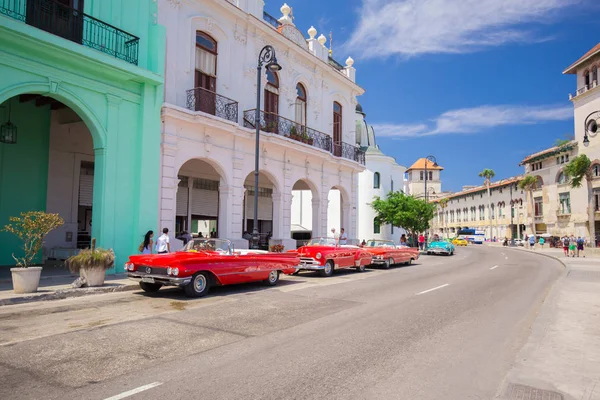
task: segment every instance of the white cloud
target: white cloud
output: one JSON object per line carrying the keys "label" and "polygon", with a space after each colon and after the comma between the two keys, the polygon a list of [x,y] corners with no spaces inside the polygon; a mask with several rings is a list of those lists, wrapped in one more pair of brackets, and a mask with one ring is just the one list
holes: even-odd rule
{"label": "white cloud", "polygon": [[368,58],[401,55],[407,57],[430,53],[467,53],[487,47],[518,42],[535,42],[549,39],[536,35],[532,30],[532,24],[547,21],[555,17],[566,8],[586,0],[363,0],[362,6],[359,12],[359,23],[345,47],[347,51]]}
{"label": "white cloud", "polygon": [[573,110],[571,106],[521,106],[499,105],[495,106],[485,105],[479,107],[458,109],[445,112],[433,120],[428,124],[424,123],[412,124],[394,124],[388,123],[374,124],[375,135],[379,137],[411,137],[458,133],[464,134],[482,132],[496,127],[505,126],[531,125],[554,121],[563,121],[573,118]]}

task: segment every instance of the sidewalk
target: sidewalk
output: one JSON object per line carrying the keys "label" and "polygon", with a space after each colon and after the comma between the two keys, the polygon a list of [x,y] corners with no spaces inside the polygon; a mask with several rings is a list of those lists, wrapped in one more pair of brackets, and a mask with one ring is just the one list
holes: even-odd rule
{"label": "sidewalk", "polygon": [[532,328],[531,334],[518,356],[511,370],[508,374],[498,399],[600,400],[600,261],[596,258],[579,258],[565,257],[562,249],[527,250],[521,248],[520,251],[534,252],[559,259],[565,266],[565,272],[550,291]]}
{"label": "sidewalk", "polygon": [[44,277],[40,280],[39,292],[27,294],[15,294],[13,290],[11,279],[0,279],[0,306],[3,306],[38,301],[52,300],[83,296],[94,294],[120,291],[135,290],[139,288],[139,284],[127,278],[125,274],[106,276],[105,283],[102,287],[80,288],[72,288],[71,283],[78,277],[69,275],[64,275]]}

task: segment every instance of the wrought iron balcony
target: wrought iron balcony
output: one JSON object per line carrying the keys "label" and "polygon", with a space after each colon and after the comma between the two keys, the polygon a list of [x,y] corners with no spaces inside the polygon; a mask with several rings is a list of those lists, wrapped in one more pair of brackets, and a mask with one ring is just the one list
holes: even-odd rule
{"label": "wrought iron balcony", "polygon": [[[302,125],[296,122],[272,113],[267,113],[260,110],[260,119],[259,124],[261,131],[268,132],[283,136],[327,151],[338,157],[342,157],[364,164],[365,162],[365,153],[358,148],[346,143],[333,144],[332,137],[324,133]],[[256,109],[253,109],[244,111],[244,126],[248,128],[255,128],[256,114]]]}
{"label": "wrought iron balcony", "polygon": [[201,87],[198,87],[187,91],[187,108],[193,111],[200,111],[237,123],[238,119],[238,102]]}
{"label": "wrought iron balcony", "polygon": [[113,26],[84,13],[80,10],[69,7],[54,0],[0,0],[0,13],[23,22],[40,29],[107,54],[135,65],[138,65],[139,38]]}

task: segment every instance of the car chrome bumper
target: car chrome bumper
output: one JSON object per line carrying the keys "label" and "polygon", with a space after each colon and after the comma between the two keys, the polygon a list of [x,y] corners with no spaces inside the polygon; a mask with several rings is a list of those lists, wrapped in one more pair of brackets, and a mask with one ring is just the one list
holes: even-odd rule
{"label": "car chrome bumper", "polygon": [[433,249],[427,249],[426,251],[427,253],[440,254],[448,254],[451,252],[448,250],[439,248],[435,248]]}
{"label": "car chrome bumper", "polygon": [[382,258],[381,259],[377,258],[373,258],[371,261],[371,264],[375,264],[380,265],[386,264],[386,260]]}
{"label": "car chrome bumper", "polygon": [[183,278],[167,276],[165,275],[147,274],[135,272],[128,272],[128,277],[133,280],[140,282],[145,278],[150,278],[155,282],[148,282],[170,286],[182,286],[191,283],[191,277],[187,277]]}
{"label": "car chrome bumper", "polygon": [[303,259],[301,258],[300,266],[296,267],[300,270],[322,270],[326,267],[324,265],[320,265],[320,264],[317,260],[311,259]]}

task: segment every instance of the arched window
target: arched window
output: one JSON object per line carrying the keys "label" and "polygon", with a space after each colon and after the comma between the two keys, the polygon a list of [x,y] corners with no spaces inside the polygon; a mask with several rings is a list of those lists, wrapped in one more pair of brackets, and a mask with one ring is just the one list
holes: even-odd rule
{"label": "arched window", "polygon": [[265,112],[274,114],[278,114],[278,108],[279,86],[279,79],[277,73],[268,69],[267,70],[267,83],[265,87],[265,95],[264,102]]}
{"label": "arched window", "polygon": [[381,232],[381,228],[379,222],[375,219],[373,222],[374,235],[375,234],[380,234]]}
{"label": "arched window", "polygon": [[558,184],[564,184],[568,182],[568,179],[566,175],[562,171],[558,173],[557,180],[556,180]]}
{"label": "arched window", "polygon": [[588,86],[590,83],[590,74],[589,70],[586,70],[584,73],[584,85]]}
{"label": "arched window", "polygon": [[216,99],[217,58],[217,42],[209,35],[203,32],[197,31],[196,34],[195,74],[195,110],[209,113],[215,115]]}
{"label": "arched window", "polygon": [[379,172],[375,172],[374,175],[373,184],[373,188],[380,188],[380,174]]}
{"label": "arched window", "polygon": [[595,64],[592,68],[591,77],[591,81],[596,83],[597,86],[598,82],[598,68]]}
{"label": "arched window", "polygon": [[304,87],[300,82],[296,86],[297,95],[296,99],[295,112],[295,118],[296,122],[302,126],[306,126],[307,122],[307,96],[306,91]]}
{"label": "arched window", "polygon": [[342,140],[342,107],[340,103],[334,101],[333,106],[333,137],[334,155],[340,157],[342,152],[342,148],[341,144]]}
{"label": "arched window", "polygon": [[594,178],[600,177],[600,164],[593,164],[592,167],[592,174]]}

